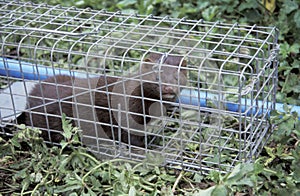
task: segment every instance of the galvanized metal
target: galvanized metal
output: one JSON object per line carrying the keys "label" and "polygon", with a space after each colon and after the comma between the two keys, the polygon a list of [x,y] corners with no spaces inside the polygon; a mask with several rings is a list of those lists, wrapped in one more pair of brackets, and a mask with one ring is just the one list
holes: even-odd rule
{"label": "galvanized metal", "polygon": [[[125,14],[121,12],[108,12],[104,10],[79,9],[74,7],[65,7],[17,1],[0,1],[0,49],[1,64],[0,79],[2,88],[9,88],[4,92],[12,104],[0,105],[0,111],[11,110],[11,116],[17,117],[21,109],[15,106],[15,96],[28,97],[30,93],[25,86],[27,80],[39,84],[46,78],[54,75],[67,74],[74,76],[74,70],[78,77],[87,79],[87,84],[80,87],[80,93],[93,98],[93,94],[97,89],[90,79],[101,75],[114,76],[118,78],[124,89],[118,92],[105,92],[111,95],[121,95],[126,89],[126,80],[134,80],[143,83],[140,75],[135,74],[150,52],[167,55],[181,55],[188,65],[179,69],[188,71],[187,85],[177,84],[177,88],[183,89],[176,102],[169,102],[162,99],[155,100],[161,107],[161,115],[164,103],[172,104],[166,115],[150,116],[154,120],[136,132],[149,136],[145,141],[145,147],[140,147],[104,138],[96,134],[89,135],[89,131],[83,129],[83,135],[95,141],[87,144],[92,152],[100,156],[125,158],[137,160],[142,160],[151,155],[161,160],[169,167],[204,173],[214,169],[226,172],[239,162],[252,161],[257,157],[273,129],[268,119],[269,113],[274,109],[277,80],[277,58],[278,46],[277,41],[278,33],[275,27],[263,27],[255,25],[229,24],[218,22],[206,22],[202,20],[191,20],[184,18],[159,17],[151,15]],[[82,119],[72,118],[75,122],[83,122],[94,127],[101,127],[102,123],[97,121],[94,102],[85,103],[85,108],[89,107],[88,117]],[[118,114],[114,117],[119,122],[130,119],[131,112],[125,110],[121,102],[110,107],[111,115]],[[9,118],[1,113],[2,134],[8,134],[4,127],[18,123],[13,118]],[[26,90],[19,94],[8,86],[15,81],[21,82]],[[80,107],[83,103],[72,98],[74,107]],[[119,123],[120,131],[132,129]],[[65,103],[66,99],[55,99],[51,102]],[[73,88],[79,88],[74,78]],[[161,77],[156,83],[163,86]],[[25,110],[34,113],[31,107]],[[159,66],[163,65],[163,61],[157,62]],[[124,97],[133,96],[124,93]],[[45,115],[46,111],[38,115]]]}

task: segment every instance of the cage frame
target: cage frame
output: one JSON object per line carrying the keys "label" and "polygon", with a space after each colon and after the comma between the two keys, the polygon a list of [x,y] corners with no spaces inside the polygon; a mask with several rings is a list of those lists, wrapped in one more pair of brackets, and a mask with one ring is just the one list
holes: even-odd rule
{"label": "cage frame", "polygon": [[[171,18],[169,16],[161,17],[151,15],[125,14],[120,11],[116,12],[108,12],[104,10],[81,9],[73,7],[52,6],[45,4],[35,4],[30,2],[12,1],[0,1],[0,14],[4,19],[0,24],[1,62],[3,66],[0,70],[0,79],[5,80],[9,90],[10,99],[14,100],[13,95],[20,95],[12,90],[9,84],[16,80],[22,82],[34,79],[39,85],[46,78],[63,73],[72,76],[87,78],[94,76],[105,75],[110,71],[117,74],[124,82],[124,74],[132,70],[123,68],[128,65],[135,64],[141,65],[149,52],[158,51],[162,54],[170,55],[179,54],[190,63],[186,69],[190,73],[194,73],[194,79],[188,79],[191,86],[178,86],[187,88],[181,94],[177,103],[171,103],[179,109],[171,111],[171,115],[176,115],[176,111],[191,108],[199,112],[199,118],[203,122],[185,120],[181,115],[175,121],[171,116],[167,122],[174,122],[179,124],[179,132],[190,133],[183,126],[199,126],[192,134],[215,128],[219,134],[212,134],[205,139],[199,139],[198,143],[193,140],[193,144],[198,144],[198,153],[191,152],[195,157],[191,157],[183,155],[189,152],[185,149],[186,145],[180,146],[176,153],[168,152],[172,148],[170,143],[164,143],[162,147],[154,150],[147,148],[143,149],[144,155],[135,152],[132,146],[119,145],[113,155],[101,151],[99,147],[91,152],[102,155],[140,160],[146,157],[146,153],[153,153],[158,157],[162,151],[166,166],[178,169],[184,169],[189,171],[207,173],[211,170],[216,169],[225,172],[232,168],[236,163],[255,160],[275,127],[267,120],[270,112],[275,109],[275,97],[277,85],[278,48],[278,30],[274,27],[262,27],[255,25],[228,24],[220,22],[207,22],[203,20],[195,20]],[[104,59],[101,64],[118,62],[119,70],[114,70],[113,66],[108,69],[101,67],[87,67],[88,62],[94,58]],[[225,114],[239,121],[237,130],[220,126],[224,121],[221,117]],[[233,137],[221,135],[222,132],[237,136],[238,148],[225,146]],[[238,86],[227,86],[222,83],[227,76],[233,76],[234,80],[239,80]],[[204,152],[206,146],[211,146],[217,152],[218,160],[214,162],[213,155]],[[236,153],[229,163],[220,161],[227,151]],[[219,125],[210,124],[204,121],[211,114],[215,114]],[[180,139],[164,136],[171,141],[174,139],[180,143],[190,143],[189,139]],[[209,144],[211,139],[216,137],[219,141],[219,145]],[[210,74],[215,74],[217,81],[215,85],[209,78]],[[207,66],[207,62],[217,62],[217,68]],[[75,63],[74,58],[79,58],[84,66],[79,66]],[[89,46],[82,51],[76,50],[81,44]],[[239,67],[238,71],[225,68],[232,65]],[[53,44],[49,46],[42,44],[48,40],[53,40]],[[16,107],[13,100],[13,116],[17,116]],[[28,56],[22,56],[23,50],[29,50]],[[7,134],[2,125],[3,120],[1,118],[2,134]],[[97,53],[97,48],[106,48],[101,53]],[[122,49],[123,53],[119,55],[115,48]],[[239,102],[227,100],[223,97],[229,97]],[[61,43],[70,43],[68,49]],[[201,61],[197,66],[192,64],[197,60]],[[59,62],[60,57],[66,58],[66,61]],[[44,60],[44,56],[48,56],[52,60]],[[5,122],[4,124],[14,125],[14,122]],[[232,92],[223,89],[232,87]],[[28,97],[30,92],[25,92],[24,96]],[[139,21],[135,25],[132,21]],[[207,77],[201,78],[203,73]],[[135,57],[130,56],[132,51]],[[78,68],[75,72],[72,67]],[[236,108],[230,111],[231,107]]]}

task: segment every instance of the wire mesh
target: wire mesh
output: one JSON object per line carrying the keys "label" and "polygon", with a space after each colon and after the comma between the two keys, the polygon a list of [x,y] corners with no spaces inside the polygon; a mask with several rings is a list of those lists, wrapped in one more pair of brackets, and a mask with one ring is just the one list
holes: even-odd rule
{"label": "wire mesh", "polygon": [[[0,1],[0,27],[1,61],[0,78],[2,90],[0,94],[6,94],[10,104],[0,106],[1,134],[9,134],[5,127],[19,123],[25,123],[29,126],[41,128],[43,137],[51,143],[61,139],[61,117],[64,112],[73,123],[82,129],[82,141],[91,151],[99,156],[127,158],[137,160],[142,160],[148,157],[161,157],[164,163],[169,167],[207,173],[214,168],[226,172],[239,162],[251,161],[257,157],[273,129],[268,119],[269,113],[274,109],[277,78],[277,28],[215,22],[161,17],[92,10],[16,1]],[[25,97],[27,107],[22,109],[22,105],[16,104],[16,97]],[[22,91],[15,91],[10,85],[18,80]],[[33,88],[27,87],[28,82],[33,83]],[[10,110],[9,116],[5,111]]]}

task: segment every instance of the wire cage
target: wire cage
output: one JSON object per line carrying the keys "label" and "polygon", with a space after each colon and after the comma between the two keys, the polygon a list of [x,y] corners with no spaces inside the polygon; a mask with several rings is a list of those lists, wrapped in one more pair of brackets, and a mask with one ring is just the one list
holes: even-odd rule
{"label": "wire cage", "polygon": [[93,153],[100,157],[142,160],[148,157],[162,157],[162,163],[171,168],[184,169],[189,171],[207,173],[214,168],[226,172],[239,162],[251,161],[257,157],[273,129],[269,121],[270,111],[274,110],[277,79],[277,55],[278,49],[276,28],[195,20],[128,14],[70,7],[54,6],[17,1],[0,1],[0,67],[1,96],[5,97],[7,104],[0,104],[1,134],[11,134],[6,128],[13,125],[23,123],[30,127],[40,128],[46,141],[56,143],[61,139],[61,118],[64,112],[71,122],[82,129],[82,141]]}

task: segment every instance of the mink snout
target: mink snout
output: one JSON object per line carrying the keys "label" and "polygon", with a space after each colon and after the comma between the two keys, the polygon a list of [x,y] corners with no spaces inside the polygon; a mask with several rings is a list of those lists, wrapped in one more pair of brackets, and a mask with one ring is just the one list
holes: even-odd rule
{"label": "mink snout", "polygon": [[177,94],[178,92],[177,88],[172,86],[166,85],[162,85],[162,93],[165,94]]}

